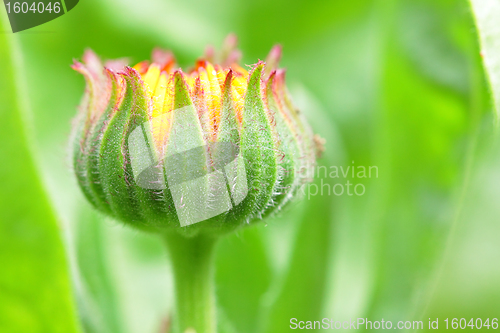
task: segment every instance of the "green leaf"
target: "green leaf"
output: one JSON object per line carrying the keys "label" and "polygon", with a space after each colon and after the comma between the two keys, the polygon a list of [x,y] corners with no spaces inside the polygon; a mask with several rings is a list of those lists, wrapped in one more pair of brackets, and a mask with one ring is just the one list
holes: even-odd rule
{"label": "green leaf", "polygon": [[[69,278],[69,272],[57,219],[51,207],[38,173],[32,150],[29,131],[26,127],[27,108],[25,87],[23,83],[22,60],[17,38],[10,33],[2,32],[0,36],[0,71],[2,75],[0,82],[0,99],[2,103],[0,110],[0,142],[0,154],[2,161],[0,169],[0,259],[2,270],[0,277],[0,332],[54,332],[69,333],[78,331]],[[4,31],[8,31],[7,23],[2,13],[0,26]]]}
{"label": "green leaf", "polygon": [[298,320],[314,320],[321,315],[325,297],[326,279],[328,271],[329,246],[332,226],[331,219],[331,198],[327,196],[321,196],[308,203],[307,208],[300,222],[294,243],[292,254],[287,273],[277,297],[273,303],[264,312],[263,324],[265,328],[263,332],[275,333],[289,331],[289,323],[291,318],[302,318]]}
{"label": "green leaf", "polygon": [[478,159],[478,167],[472,174],[468,193],[464,197],[460,219],[456,226],[455,234],[449,243],[447,260],[441,263],[441,275],[436,282],[435,294],[429,305],[429,310],[425,317],[436,318],[453,318],[457,312],[467,318],[496,318],[500,305],[500,286],[497,282],[500,278],[500,271],[491,263],[496,261],[500,254],[498,243],[500,236],[500,225],[497,220],[500,215],[500,207],[497,202],[500,195],[500,143],[497,137],[494,144],[485,143],[487,153]]}
{"label": "green leaf", "polygon": [[497,118],[500,113],[500,27],[499,23],[500,11],[500,2],[493,0],[470,0],[475,19],[481,46],[481,53],[489,80],[494,99],[495,108],[497,113]]}
{"label": "green leaf", "polygon": [[[477,48],[465,2],[401,0],[392,7],[384,9],[386,39],[383,55],[380,102],[377,112],[378,130],[375,140],[379,146],[377,159],[385,189],[377,194],[385,199],[378,204],[380,215],[374,221],[376,226],[373,251],[376,255],[374,271],[374,291],[369,308],[368,317],[382,316],[385,309],[394,308],[394,317],[400,318],[421,316],[426,307],[437,265],[443,254],[443,245],[452,233],[461,209],[461,203],[457,199],[466,188],[475,154],[479,124],[489,116],[483,102],[484,88],[481,83],[481,72],[476,60]],[[415,33],[411,22],[420,21],[420,33]],[[445,77],[462,78],[460,86]],[[451,62],[439,54],[446,54],[455,61]],[[417,47],[427,52],[414,52]]]}
{"label": "green leaf", "polygon": [[270,286],[271,280],[271,273],[261,234],[264,230],[254,227],[242,231],[237,234],[228,236],[221,240],[217,250],[216,283],[217,301],[225,315],[219,326],[223,326],[224,322],[231,322],[237,332],[246,333],[257,332],[257,318],[260,311],[260,307],[263,296]]}
{"label": "green leaf", "polygon": [[81,208],[77,210],[78,216],[78,221],[74,234],[76,249],[76,257],[79,269],[81,280],[77,293],[79,306],[79,312],[82,324],[86,333],[117,333],[124,332],[123,318],[120,316],[118,298],[115,290],[116,288],[111,277],[111,268],[107,261],[106,252],[107,246],[105,234],[105,223],[104,218],[89,205],[84,203]]}

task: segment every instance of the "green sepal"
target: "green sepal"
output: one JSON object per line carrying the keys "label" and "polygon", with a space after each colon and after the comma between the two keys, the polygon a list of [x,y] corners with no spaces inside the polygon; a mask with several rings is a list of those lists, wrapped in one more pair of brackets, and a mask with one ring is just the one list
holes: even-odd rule
{"label": "green sepal", "polygon": [[244,158],[249,192],[247,197],[242,203],[242,213],[245,215],[248,222],[255,218],[260,218],[271,199],[277,175],[277,169],[276,152],[272,135],[270,122],[267,115],[262,97],[261,84],[261,77],[264,65],[261,61],[255,67],[251,73],[248,82],[248,88],[245,98],[242,121],[241,150]]}
{"label": "green sepal", "polygon": [[301,154],[299,158],[298,158],[301,163],[299,170],[300,174],[300,180],[302,184],[312,181],[311,177],[311,171],[315,164],[316,159],[315,154],[316,149],[313,140],[314,135],[303,113],[293,105],[290,95],[284,83],[285,79],[285,70],[280,70],[278,74],[282,82],[281,87],[282,91],[280,93],[282,100],[283,111],[289,115],[296,129],[296,135],[298,139]]}
{"label": "green sepal", "polygon": [[298,170],[300,166],[300,155],[298,137],[294,133],[290,125],[287,121],[279,106],[275,93],[275,87],[276,71],[273,71],[266,82],[265,99],[268,111],[273,117],[276,131],[278,135],[277,146],[278,177],[272,199],[274,204],[266,210],[265,215],[268,215],[275,211],[279,211],[292,197],[298,186]]}
{"label": "green sepal", "polygon": [[241,152],[240,137],[240,129],[237,118],[236,111],[231,90],[231,86],[233,78],[233,73],[230,69],[223,84],[222,99],[222,105],[221,116],[216,141],[217,143],[211,151],[212,161],[232,161],[229,167],[225,166],[224,171],[224,176],[226,180],[226,188],[231,198],[233,208],[222,217],[219,227],[225,229],[233,229],[239,225],[236,222],[235,214],[238,214],[241,210],[239,203],[244,199],[240,196],[246,196],[247,184],[245,184],[244,194],[238,187],[240,179],[244,181],[246,174],[244,158]]}
{"label": "green sepal", "polygon": [[89,185],[87,166],[88,148],[89,144],[90,130],[92,126],[92,116],[94,113],[94,107],[99,93],[102,93],[98,86],[100,82],[99,77],[101,73],[95,71],[98,66],[92,65],[91,61],[99,61],[92,52],[87,51],[84,56],[84,64],[76,62],[71,67],[80,73],[84,76],[86,84],[86,92],[80,107],[80,111],[76,120],[76,126],[74,131],[73,148],[73,165],[75,174],[78,182],[85,196],[94,206],[99,207],[99,202],[95,197]]}
{"label": "green sepal", "polygon": [[[142,214],[142,225],[153,228],[162,228],[166,225],[175,225],[171,219],[166,219],[170,212],[174,211],[168,196],[168,189],[149,189],[138,186],[134,177],[130,153],[129,138],[132,131],[141,126],[146,135],[150,154],[156,157],[156,150],[153,144],[149,133],[145,131],[148,126],[150,118],[150,111],[152,106],[144,85],[138,72],[128,66],[124,76],[127,83],[127,89],[131,89],[134,94],[133,102],[127,122],[123,132],[122,151],[124,158],[124,167],[127,178],[127,184],[135,195],[135,199]],[[159,167],[162,166],[160,162]]]}
{"label": "green sepal", "polygon": [[[102,137],[102,142],[98,160],[102,185],[106,193],[106,199],[109,204],[114,216],[125,222],[136,226],[145,225],[143,221],[143,214],[137,198],[133,184],[133,178],[125,166],[130,162],[127,158],[126,139],[126,132],[129,126],[129,120],[135,109],[141,109],[137,105],[137,84],[130,77],[132,69],[128,68],[125,76],[126,84],[124,99],[120,108],[114,114],[107,128]],[[147,106],[142,105],[143,109]]]}
{"label": "green sepal", "polygon": [[[207,144],[204,138],[203,130],[199,121],[197,112],[190,97],[188,88],[183,75],[179,69],[173,74],[174,84],[174,103],[170,118],[171,126],[166,144],[165,167],[165,178],[168,184],[169,189],[175,215],[175,222],[177,227],[183,226],[191,229],[183,231],[191,233],[195,232],[190,224],[182,224],[186,220],[181,217],[190,216],[193,212],[189,210],[189,203],[198,198],[198,206],[200,210],[194,210],[199,213],[202,207],[206,207],[209,194],[210,185],[204,178],[200,180],[194,185],[189,181],[181,181],[178,183],[174,183],[174,179],[187,180],[192,180],[192,173],[194,169],[201,173],[207,171],[209,161]],[[194,149],[200,148],[201,153],[194,156],[184,153]]]}
{"label": "green sepal", "polygon": [[98,209],[110,214],[111,210],[107,201],[105,192],[101,182],[99,163],[100,148],[102,144],[102,138],[105,131],[110,122],[113,114],[119,107],[117,104],[120,92],[118,82],[119,79],[116,74],[107,69],[104,69],[107,77],[109,81],[110,97],[107,107],[99,119],[89,131],[85,154],[86,158],[86,163],[87,180],[88,188],[91,192]]}
{"label": "green sepal", "polygon": [[233,71],[229,70],[224,83],[223,89],[222,110],[221,114],[220,123],[217,135],[217,142],[228,142],[240,145],[239,144],[240,140],[239,127],[235,107],[233,102],[233,98],[231,90],[231,84],[233,77]]}

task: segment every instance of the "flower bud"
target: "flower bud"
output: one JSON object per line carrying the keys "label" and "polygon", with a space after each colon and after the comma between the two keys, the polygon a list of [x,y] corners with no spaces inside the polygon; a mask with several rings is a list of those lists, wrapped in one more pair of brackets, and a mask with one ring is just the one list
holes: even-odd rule
{"label": "flower bud", "polygon": [[234,47],[234,39],[229,39],[217,62],[215,52],[209,48],[205,57],[186,73],[176,66],[172,53],[157,49],[153,51],[152,62],[142,62],[132,67],[125,66],[121,61],[102,63],[92,51],[86,51],[82,63],[75,62],[72,68],[84,75],[87,85],[80,112],[75,122],[73,163],[78,182],[86,197],[97,209],[112,217],[142,229],[157,230],[182,227],[191,233],[203,230],[219,232],[233,229],[260,219],[279,210],[293,198],[301,185],[309,180],[308,175],[315,162],[313,135],[303,116],[292,104],[285,85],[285,71],[276,67],[282,52],[280,47],[273,48],[266,62],[258,61],[249,72],[237,64],[240,54]]}

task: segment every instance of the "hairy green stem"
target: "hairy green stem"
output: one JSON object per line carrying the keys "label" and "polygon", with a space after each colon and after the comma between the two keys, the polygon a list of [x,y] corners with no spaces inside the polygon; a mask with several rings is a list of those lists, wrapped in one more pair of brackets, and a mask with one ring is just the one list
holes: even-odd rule
{"label": "hairy green stem", "polygon": [[186,237],[176,232],[170,232],[165,234],[166,243],[170,254],[174,276],[176,307],[176,315],[174,321],[175,332],[184,333],[216,333],[215,299],[214,292],[214,264],[213,260],[214,254],[214,250],[217,238],[212,236],[200,235],[193,237]]}

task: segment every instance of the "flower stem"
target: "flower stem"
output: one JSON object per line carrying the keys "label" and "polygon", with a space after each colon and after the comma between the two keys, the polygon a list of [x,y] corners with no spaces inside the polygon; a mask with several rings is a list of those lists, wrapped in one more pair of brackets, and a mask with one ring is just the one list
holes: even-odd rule
{"label": "flower stem", "polygon": [[214,264],[213,262],[214,250],[217,238],[212,236],[200,235],[193,237],[186,237],[176,232],[170,232],[165,234],[166,243],[170,254],[174,276],[176,307],[176,316],[174,321],[174,325],[179,333],[216,333],[216,328],[215,299],[213,282]]}

